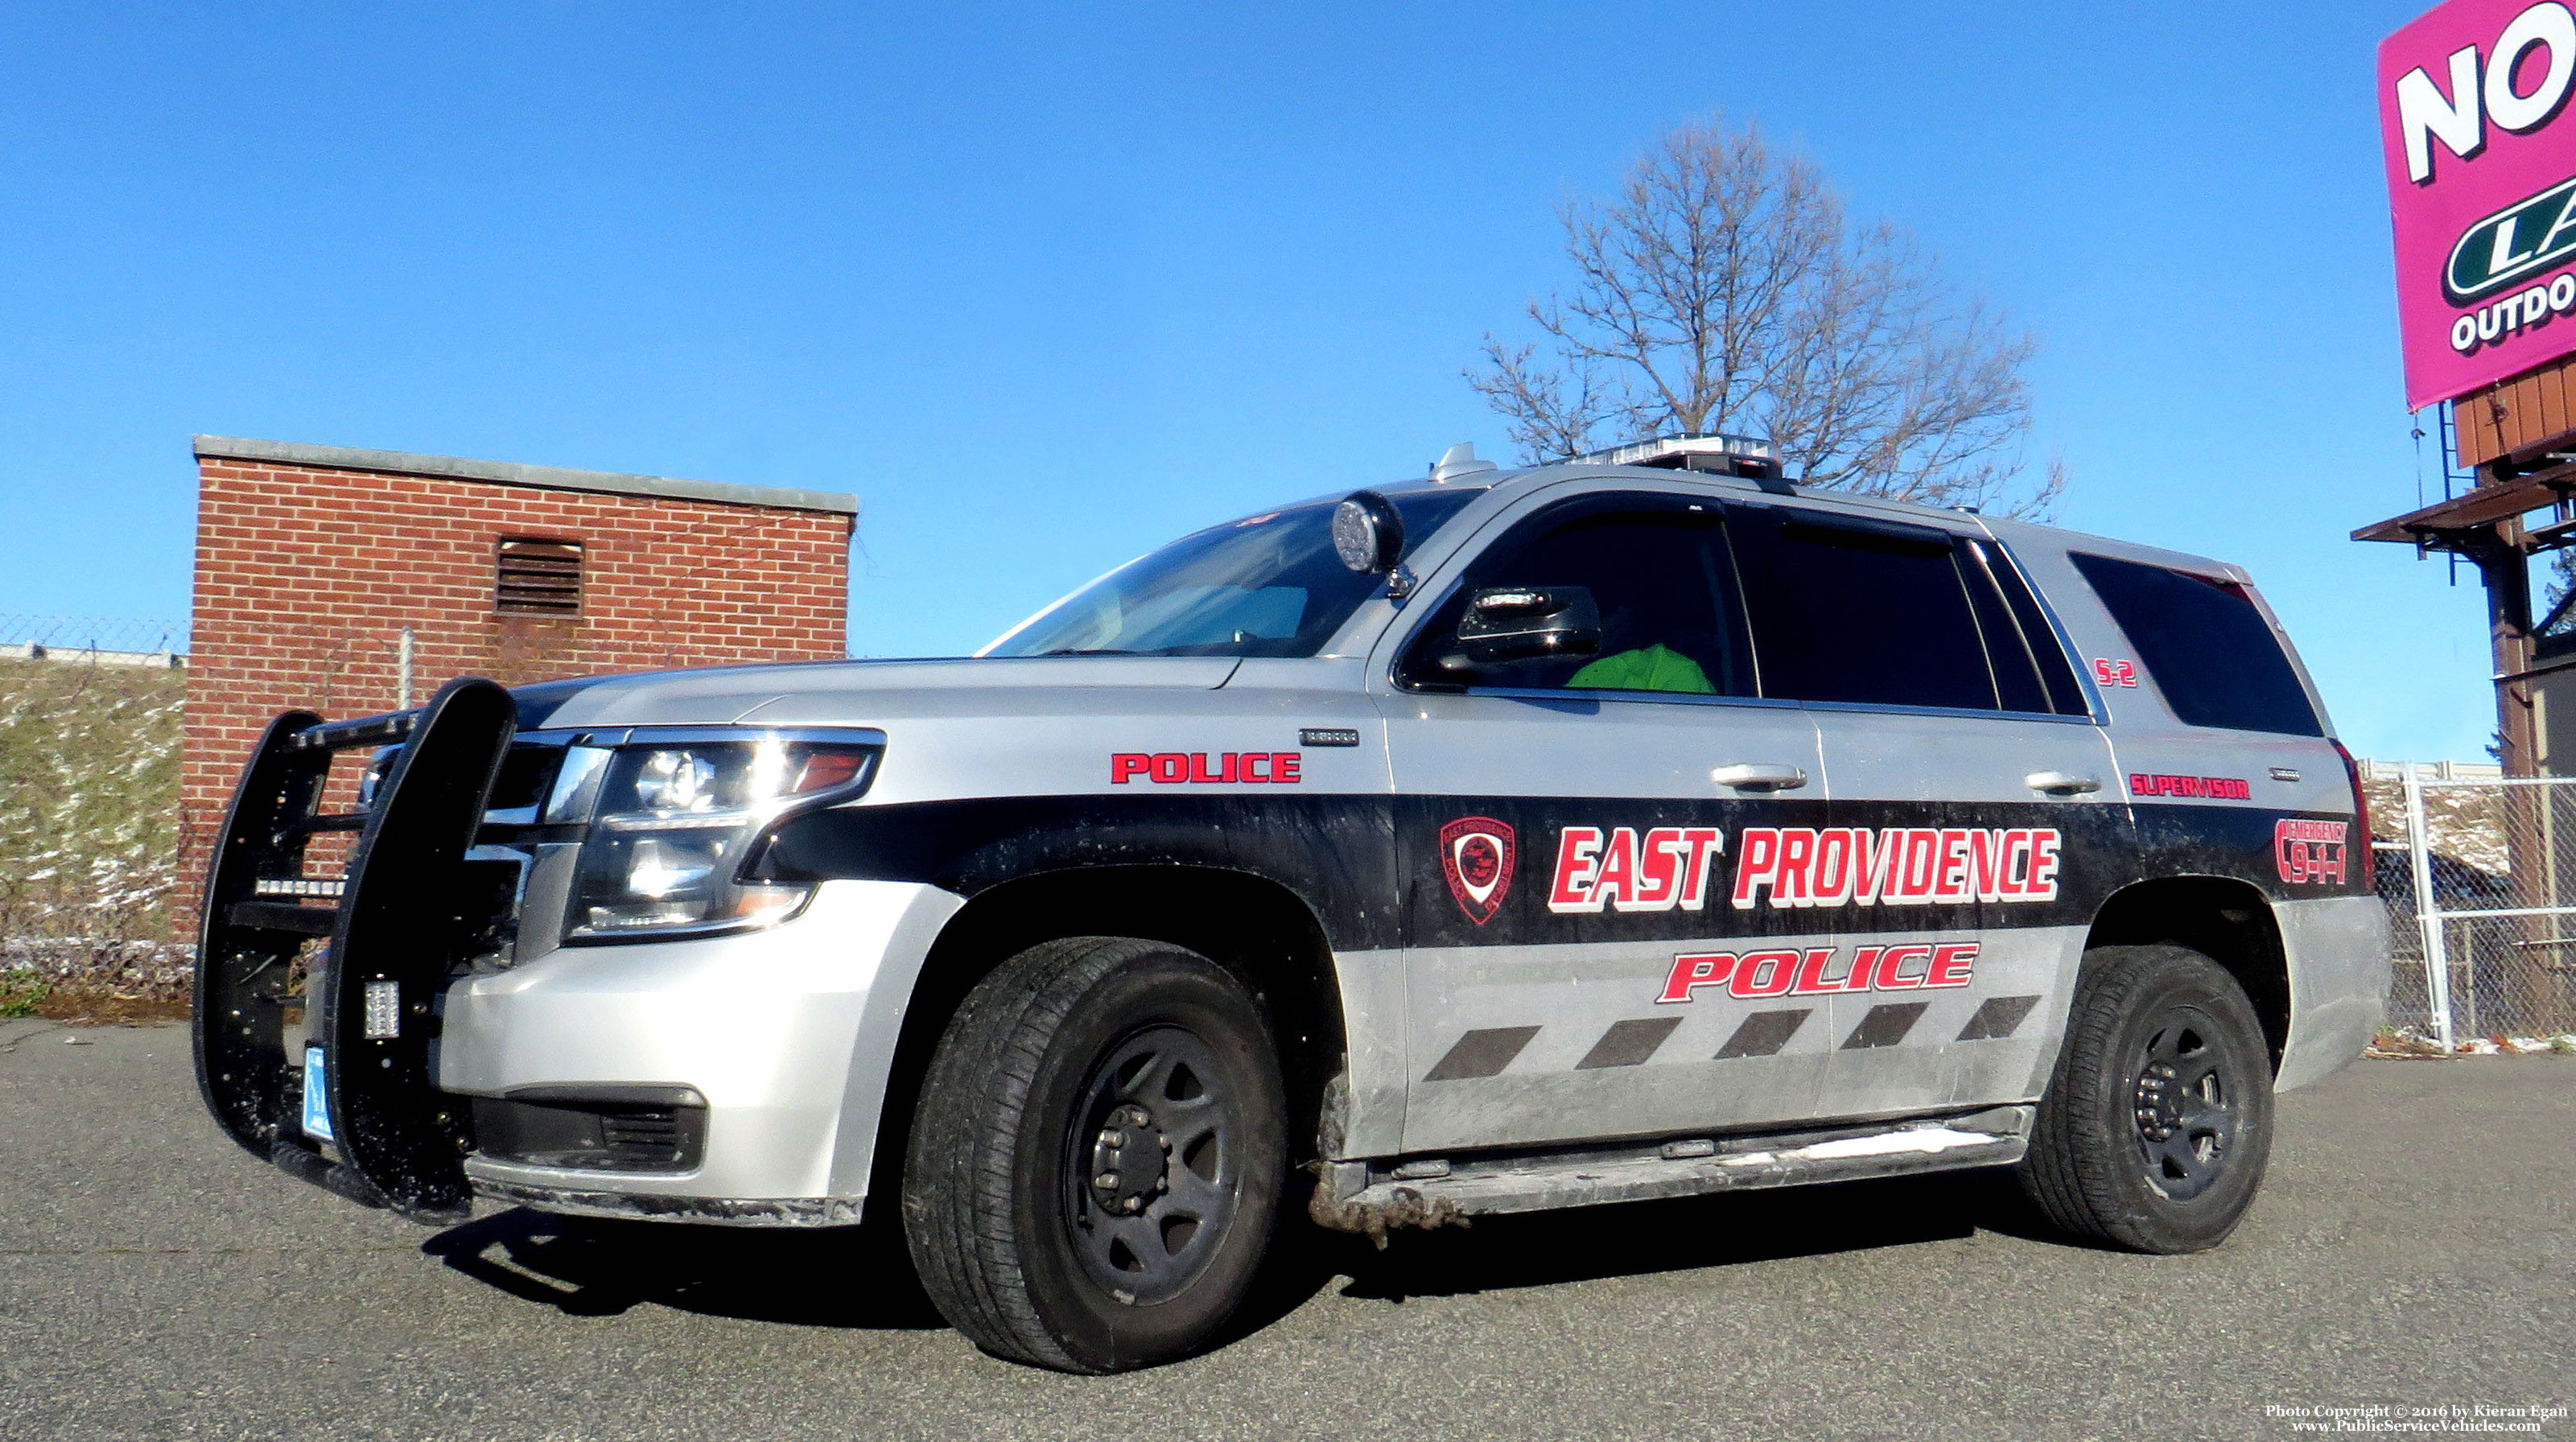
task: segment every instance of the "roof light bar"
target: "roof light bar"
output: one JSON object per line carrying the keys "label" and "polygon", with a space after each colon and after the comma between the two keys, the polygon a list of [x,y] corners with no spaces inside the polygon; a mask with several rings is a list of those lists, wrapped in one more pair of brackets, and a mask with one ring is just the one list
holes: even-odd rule
{"label": "roof light bar", "polygon": [[1769,439],[1733,435],[1711,434],[1661,437],[1590,453],[1574,458],[1577,462],[1692,470],[1759,480],[1780,478],[1782,471],[1776,449]]}

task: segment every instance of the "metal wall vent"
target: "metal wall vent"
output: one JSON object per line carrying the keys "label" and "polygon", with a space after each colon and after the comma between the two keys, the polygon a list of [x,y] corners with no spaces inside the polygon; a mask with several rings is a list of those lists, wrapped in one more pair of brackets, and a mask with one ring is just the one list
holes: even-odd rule
{"label": "metal wall vent", "polygon": [[502,538],[497,545],[495,608],[499,614],[569,617],[581,613],[583,546],[581,542],[524,538]]}

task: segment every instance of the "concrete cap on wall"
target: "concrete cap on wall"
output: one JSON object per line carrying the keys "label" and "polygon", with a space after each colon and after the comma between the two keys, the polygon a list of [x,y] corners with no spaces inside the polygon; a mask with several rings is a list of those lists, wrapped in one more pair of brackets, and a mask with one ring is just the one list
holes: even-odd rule
{"label": "concrete cap on wall", "polygon": [[808,490],[586,470],[359,448],[207,435],[193,437],[195,456],[517,485],[537,488],[856,515],[860,507],[856,495]]}

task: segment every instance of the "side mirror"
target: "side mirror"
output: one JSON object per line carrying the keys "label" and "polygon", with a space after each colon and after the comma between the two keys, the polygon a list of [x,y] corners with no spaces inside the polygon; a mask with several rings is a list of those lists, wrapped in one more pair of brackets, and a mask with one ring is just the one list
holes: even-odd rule
{"label": "side mirror", "polygon": [[1444,670],[1466,671],[1530,660],[1597,655],[1603,639],[1598,607],[1588,588],[1572,586],[1485,588],[1473,593],[1458,626],[1455,652],[1440,658]]}
{"label": "side mirror", "polygon": [[1337,556],[1349,570],[1368,576],[1392,572],[1402,554],[1405,536],[1403,522],[1397,509],[1385,496],[1373,491],[1361,490],[1338,503],[1331,520],[1331,534]]}

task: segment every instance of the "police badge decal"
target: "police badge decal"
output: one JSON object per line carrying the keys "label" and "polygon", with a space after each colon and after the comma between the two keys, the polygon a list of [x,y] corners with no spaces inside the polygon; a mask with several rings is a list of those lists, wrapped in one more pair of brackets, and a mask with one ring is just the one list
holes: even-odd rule
{"label": "police badge decal", "polygon": [[1470,920],[1480,927],[1493,919],[1510,890],[1516,863],[1516,842],[1512,826],[1489,817],[1469,816],[1444,825],[1439,835],[1444,873],[1454,898]]}

